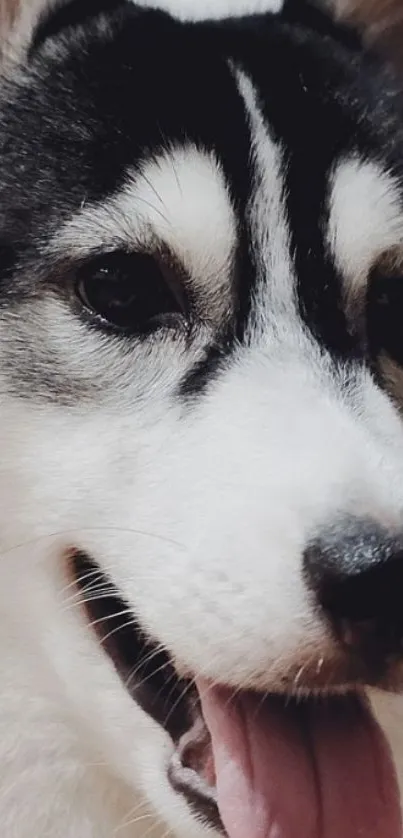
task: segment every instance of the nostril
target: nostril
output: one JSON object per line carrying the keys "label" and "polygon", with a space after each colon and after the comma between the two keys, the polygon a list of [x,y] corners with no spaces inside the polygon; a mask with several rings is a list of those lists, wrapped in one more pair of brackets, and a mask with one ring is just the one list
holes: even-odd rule
{"label": "nostril", "polygon": [[403,631],[403,538],[393,537],[378,524],[365,520],[349,519],[328,530],[309,545],[304,554],[304,570],[306,579],[320,606],[334,620],[349,625],[351,636],[356,637],[353,628],[355,624],[365,624],[366,633],[371,622],[374,633],[380,628]]}

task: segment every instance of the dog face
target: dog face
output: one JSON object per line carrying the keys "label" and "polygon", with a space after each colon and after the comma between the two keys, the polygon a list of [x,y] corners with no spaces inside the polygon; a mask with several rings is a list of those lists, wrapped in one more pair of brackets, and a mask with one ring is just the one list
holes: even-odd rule
{"label": "dog face", "polygon": [[320,691],[339,692],[367,685],[401,687],[396,589],[401,577],[403,439],[399,408],[401,383],[402,141],[399,96],[375,57],[364,55],[357,37],[311,6],[292,2],[260,16],[192,23],[127,2],[79,2],[47,13],[32,34],[25,58],[3,78],[1,93],[0,243],[1,249],[0,366],[2,449],[1,547],[16,554],[1,570],[6,611],[23,610],[33,638],[63,687],[63,702],[86,722],[87,733],[125,783],[141,789],[175,830],[194,836],[214,826],[214,784],[188,766],[172,762],[196,714],[191,684],[194,676],[237,689],[292,695]]}

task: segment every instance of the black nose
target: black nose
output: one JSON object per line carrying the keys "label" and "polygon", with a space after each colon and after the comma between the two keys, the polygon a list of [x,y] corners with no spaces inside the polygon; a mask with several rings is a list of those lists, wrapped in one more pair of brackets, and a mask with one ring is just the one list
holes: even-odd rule
{"label": "black nose", "polygon": [[346,641],[359,652],[365,647],[366,653],[382,651],[385,656],[396,653],[403,654],[403,536],[392,536],[379,525],[367,520],[349,519],[326,531],[307,547],[304,557],[304,568],[307,581],[319,604]]}

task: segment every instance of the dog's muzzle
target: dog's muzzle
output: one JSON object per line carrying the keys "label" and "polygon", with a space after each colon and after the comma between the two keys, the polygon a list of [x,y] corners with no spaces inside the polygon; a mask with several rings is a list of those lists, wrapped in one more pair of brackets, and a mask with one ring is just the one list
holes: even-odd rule
{"label": "dog's muzzle", "polygon": [[395,770],[389,748],[368,704],[365,688],[371,686],[386,690],[402,690],[403,678],[403,536],[391,534],[375,522],[348,519],[328,528],[309,543],[303,558],[303,573],[318,615],[332,639],[333,651],[316,666],[303,665],[304,680],[295,678],[295,672],[284,673],[283,692],[268,682],[266,694],[250,693],[248,686],[207,682],[191,672],[189,678],[180,677],[173,661],[161,644],[147,636],[112,583],[93,560],[79,552],[72,552],[73,570],[86,612],[99,640],[133,699],[171,735],[172,753],[166,773],[173,790],[185,797],[195,814],[209,826],[227,833],[228,838],[327,838],[402,838],[402,818]]}

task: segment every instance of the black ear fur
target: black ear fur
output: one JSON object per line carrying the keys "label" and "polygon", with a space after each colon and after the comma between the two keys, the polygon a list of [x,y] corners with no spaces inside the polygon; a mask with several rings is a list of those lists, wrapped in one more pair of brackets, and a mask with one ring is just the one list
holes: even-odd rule
{"label": "black ear fur", "polygon": [[400,64],[403,65],[401,44],[403,37],[403,0],[315,0],[316,4],[331,13],[336,20],[346,22],[355,27],[363,34],[366,41],[370,44],[377,44],[387,52],[392,59],[400,55]]}
{"label": "black ear fur", "polygon": [[47,39],[58,35],[68,28],[77,26],[106,12],[114,12],[127,5],[128,0],[71,0],[67,2],[64,0],[46,11],[43,15],[37,26],[31,43],[30,54],[32,55],[44,44]]}
{"label": "black ear fur", "polygon": [[324,37],[329,36],[336,40],[341,40],[345,45],[349,44],[351,48],[356,48],[361,49],[362,43],[360,33],[356,27],[352,27],[349,22],[334,15],[331,4],[320,2],[315,2],[315,0],[286,0],[284,7],[283,16],[292,23],[301,23],[313,29]]}
{"label": "black ear fur", "polygon": [[381,55],[386,62],[398,69],[401,74],[403,70],[403,0],[285,0],[286,15],[295,22],[301,19],[301,9],[303,9],[304,19],[317,31],[325,35],[333,29],[332,36],[338,38],[338,33],[345,43],[349,42],[352,47],[370,47]]}

